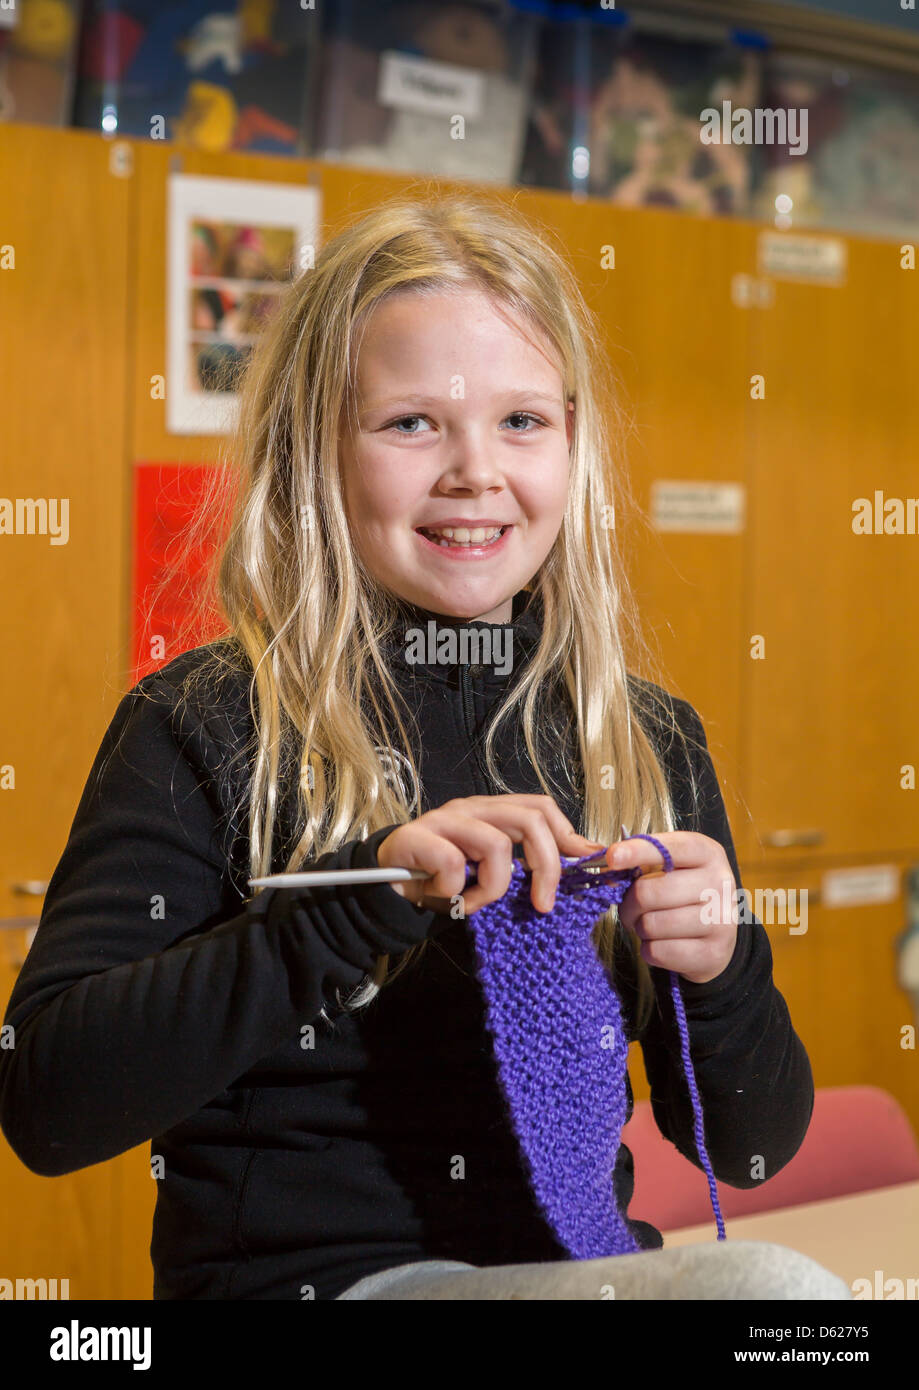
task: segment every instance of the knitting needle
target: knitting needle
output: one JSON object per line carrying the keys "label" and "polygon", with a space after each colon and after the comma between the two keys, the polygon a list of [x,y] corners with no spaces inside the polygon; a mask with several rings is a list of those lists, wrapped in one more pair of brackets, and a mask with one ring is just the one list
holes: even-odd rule
{"label": "knitting needle", "polygon": [[427,871],[393,867],[329,871],[304,871],[276,874],[247,880],[252,887],[310,888],[315,886],[404,881],[411,879],[428,879],[432,877]]}
{"label": "knitting needle", "polygon": [[[330,871],[303,871],[277,874],[248,879],[250,887],[309,888],[319,886],[344,885],[366,883],[400,882],[411,879],[430,879],[431,875],[427,871],[390,866],[386,867]],[[562,872],[568,872],[574,865],[563,865]],[[528,871],[530,867],[521,860],[517,861]],[[623,838],[629,838],[628,833],[623,829]]]}
{"label": "knitting needle", "polygon": [[[303,871],[277,874],[248,880],[249,885],[253,887],[309,888],[317,886],[399,882],[411,879],[431,879],[432,875],[427,871],[393,867],[327,871]],[[522,860],[518,861],[528,873],[530,868]],[[566,872],[573,866],[563,866],[562,872]]]}

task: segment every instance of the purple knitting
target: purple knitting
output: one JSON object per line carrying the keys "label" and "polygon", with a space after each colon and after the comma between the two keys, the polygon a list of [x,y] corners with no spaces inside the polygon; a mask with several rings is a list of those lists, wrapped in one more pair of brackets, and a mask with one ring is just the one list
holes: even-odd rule
{"label": "purple knitting", "polygon": [[[617,1202],[612,1178],[627,1106],[625,1083],[628,1047],[619,997],[591,941],[592,927],[611,905],[620,903],[640,871],[637,867],[617,871],[581,868],[607,853],[602,850],[582,858],[562,858],[562,864],[576,866],[561,875],[552,912],[539,913],[530,900],[531,873],[514,861],[509,889],[499,901],[484,906],[469,916],[499,1079],[536,1199],[559,1240],[575,1260],[641,1251]],[[693,1106],[696,1146],[708,1180],[719,1240],[726,1239],[714,1177],[705,1147],[701,1107],[689,1050],[688,1030],[677,971],[668,972],[681,1043],[681,1054]],[[652,835],[639,835],[657,846],[668,872],[674,868],[670,854]],[[467,865],[467,883],[476,876],[475,865]]]}

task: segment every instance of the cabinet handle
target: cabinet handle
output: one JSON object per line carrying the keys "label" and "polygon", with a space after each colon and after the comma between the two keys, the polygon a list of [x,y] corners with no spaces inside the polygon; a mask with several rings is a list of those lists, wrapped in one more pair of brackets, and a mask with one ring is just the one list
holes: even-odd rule
{"label": "cabinet handle", "polygon": [[779,830],[766,833],[764,837],[765,843],[772,847],[819,845],[825,841],[825,831],[818,829],[807,829],[805,830]]}
{"label": "cabinet handle", "polygon": [[42,896],[46,893],[48,886],[48,881],[33,880],[13,882],[11,886],[13,892],[17,894],[29,896]]}

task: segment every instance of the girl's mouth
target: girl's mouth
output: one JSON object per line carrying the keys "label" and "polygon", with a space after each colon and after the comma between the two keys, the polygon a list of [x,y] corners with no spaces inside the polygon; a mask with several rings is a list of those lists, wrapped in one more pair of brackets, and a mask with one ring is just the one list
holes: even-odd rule
{"label": "girl's mouth", "polygon": [[[429,547],[453,558],[474,558],[487,555],[502,549],[512,529],[512,524],[499,528],[480,528],[472,532],[465,528],[444,528],[455,533],[450,536],[423,527],[417,528],[416,533]],[[462,537],[474,537],[474,539],[455,540],[457,532]]]}

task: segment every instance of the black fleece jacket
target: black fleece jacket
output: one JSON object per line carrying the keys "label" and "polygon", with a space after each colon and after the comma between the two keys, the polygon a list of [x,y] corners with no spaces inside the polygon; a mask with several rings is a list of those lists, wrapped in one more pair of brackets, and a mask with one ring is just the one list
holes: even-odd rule
{"label": "black fleece jacket", "polygon": [[[438,1256],[488,1265],[567,1259],[534,1202],[501,1098],[468,931],[462,921],[416,908],[386,884],[252,892],[246,881],[243,745],[252,734],[245,665],[210,701],[179,700],[180,680],[213,649],[204,647],[183,654],[124,695],[99,748],[4,1019],[15,1026],[15,1049],[0,1051],[0,1126],[16,1154],[35,1173],[58,1176],[111,1158],[147,1140],[161,1162],[151,1248],[156,1299],[333,1299],[359,1278],[389,1266]],[[751,1155],[763,1155],[770,1176],[795,1156],[814,1106],[811,1066],[773,979],[768,935],[756,920],[739,926],[734,957],[720,976],[704,985],[681,980],[710,1157],[719,1181],[749,1188]],[[513,601],[513,675],[490,665],[392,662],[393,672],[417,722],[421,785],[420,814],[453,798],[494,794],[478,742],[490,712],[539,638],[539,611],[523,590]],[[666,971],[652,967],[657,1004],[640,1039],[656,1123],[682,1154],[699,1166]],[[682,827],[709,835],[724,846],[739,889],[740,875],[717,778],[707,751],[692,756],[703,799],[695,817],[681,742],[668,736],[658,739]],[[360,1013],[346,1015],[336,1005],[386,951],[394,958],[429,937],[427,949]],[[499,745],[500,767],[514,791],[542,793],[522,738],[506,733]],[[313,867],[370,867],[392,824],[314,861]],[[625,947],[616,982],[634,1041],[634,973]],[[621,1145],[613,1177],[621,1210],[633,1194],[632,1154]],[[555,742],[553,775],[571,789],[558,803],[579,831],[584,820]],[[706,747],[702,724],[689,703],[671,699],[678,721]],[[629,1215],[641,1247],[661,1247],[660,1232]],[[281,817],[293,837],[294,789],[286,788]],[[271,868],[280,871],[295,840],[281,837]],[[406,616],[423,629],[433,615],[406,605]]]}

